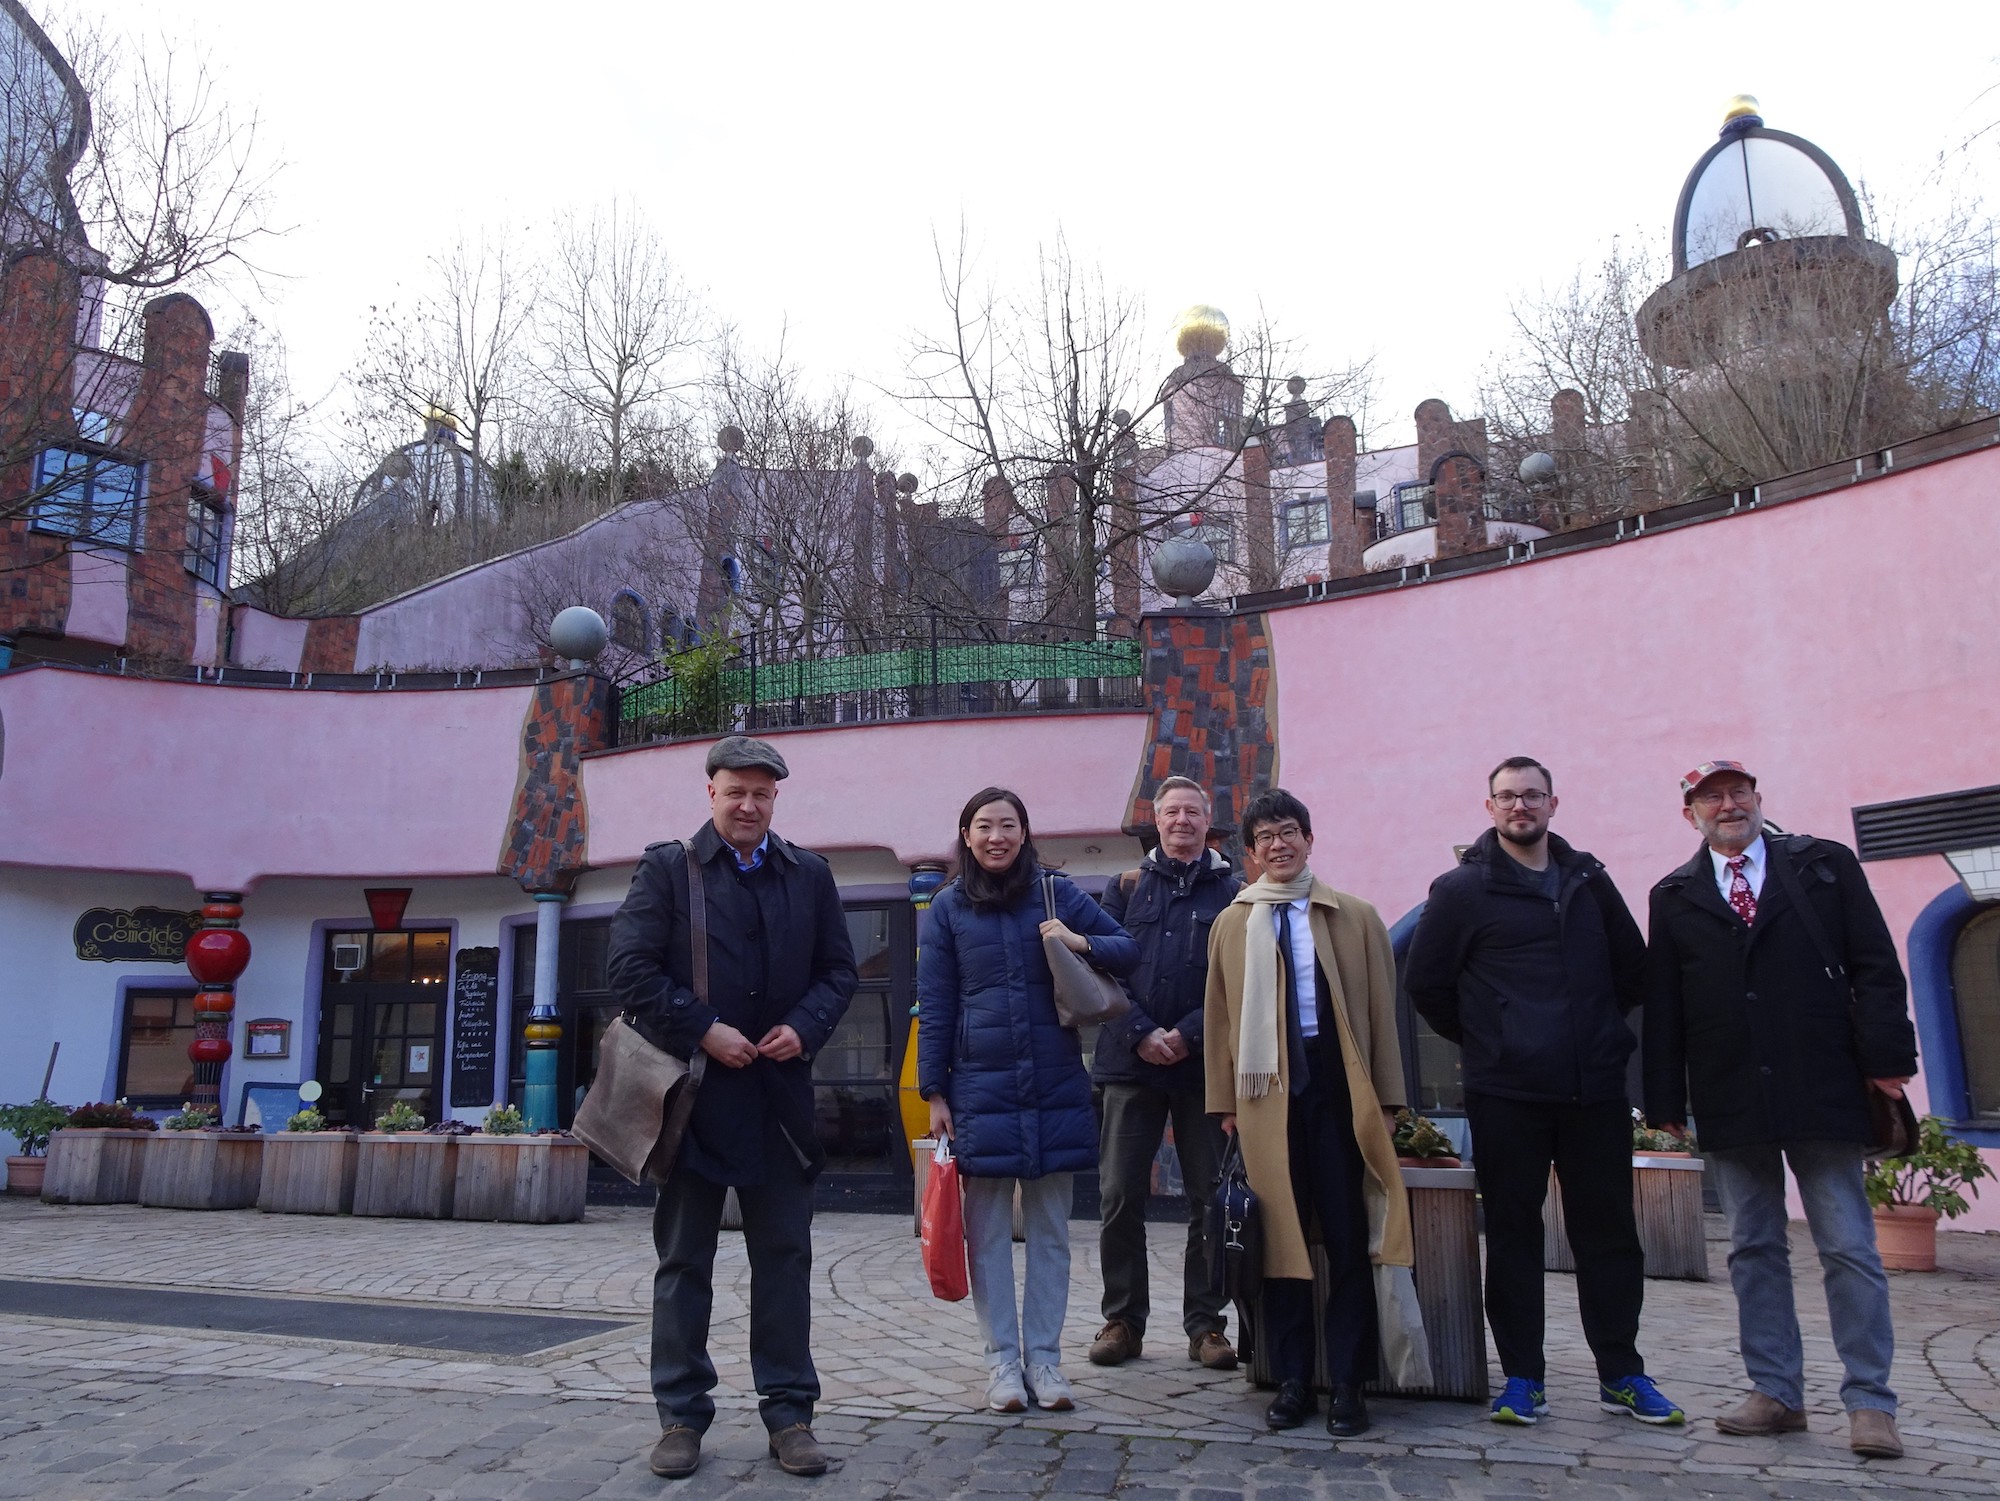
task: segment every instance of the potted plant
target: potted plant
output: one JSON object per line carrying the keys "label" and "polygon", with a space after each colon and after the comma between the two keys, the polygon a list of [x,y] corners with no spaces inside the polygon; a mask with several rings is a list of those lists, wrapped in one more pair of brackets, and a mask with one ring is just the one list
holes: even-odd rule
{"label": "potted plant", "polygon": [[42,1198],[49,1203],[89,1204],[134,1202],[139,1198],[143,1165],[142,1148],[159,1126],[122,1099],[114,1102],[94,1102],[76,1107],[50,1139]]}
{"label": "potted plant", "polygon": [[451,1215],[454,1185],[454,1135],[427,1129],[421,1112],[407,1101],[397,1100],[378,1119],[374,1130],[357,1137],[356,1174],[352,1210],[358,1216],[447,1218]]}
{"label": "potted plant", "polygon": [[1874,1212],[1878,1245],[1885,1269],[1936,1271],[1936,1237],[1939,1218],[1956,1218],[1970,1211],[1969,1195],[1978,1196],[1978,1181],[1994,1175],[1974,1145],[1952,1135],[1945,1120],[1929,1114],[1921,1119],[1917,1147],[1909,1156],[1881,1160],[1869,1167],[1864,1184]]}
{"label": "potted plant", "polygon": [[1457,1167],[1461,1165],[1451,1138],[1433,1121],[1407,1108],[1397,1110],[1393,1143],[1399,1162],[1406,1167],[1433,1168]]}
{"label": "potted plant", "polygon": [[182,1110],[166,1118],[164,1132],[144,1150],[139,1202],[147,1206],[207,1210],[248,1208],[256,1202],[261,1170],[262,1134],[253,1127],[223,1127],[213,1112],[184,1104]]}
{"label": "potted plant", "polygon": [[6,1190],[10,1195],[35,1196],[43,1192],[46,1154],[52,1134],[66,1122],[68,1111],[42,1095],[28,1103],[0,1106],[0,1129],[17,1138],[20,1152],[7,1158]]}
{"label": "potted plant", "polygon": [[332,1128],[315,1104],[290,1115],[283,1130],[266,1137],[257,1200],[258,1209],[274,1213],[340,1214],[352,1211],[359,1156],[354,1132],[346,1128]]}
{"label": "potted plant", "polygon": [[544,1223],[576,1221],[583,1218],[589,1151],[578,1139],[561,1132],[527,1133],[521,1112],[508,1104],[489,1109],[480,1131],[459,1137],[455,1172],[453,1216],[460,1219]]}

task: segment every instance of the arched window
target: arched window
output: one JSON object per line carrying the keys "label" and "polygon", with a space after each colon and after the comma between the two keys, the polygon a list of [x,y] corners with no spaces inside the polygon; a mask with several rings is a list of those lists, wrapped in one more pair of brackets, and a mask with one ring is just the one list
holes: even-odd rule
{"label": "arched window", "polygon": [[1972,918],[1959,932],[1952,950],[1952,986],[1963,1058],[1967,1101],[1971,1117],[1982,1126],[2000,1126],[2000,906],[1989,907]]}
{"label": "arched window", "polygon": [[649,649],[651,634],[645,603],[631,590],[622,590],[612,599],[609,632],[612,643],[630,651],[643,653]]}

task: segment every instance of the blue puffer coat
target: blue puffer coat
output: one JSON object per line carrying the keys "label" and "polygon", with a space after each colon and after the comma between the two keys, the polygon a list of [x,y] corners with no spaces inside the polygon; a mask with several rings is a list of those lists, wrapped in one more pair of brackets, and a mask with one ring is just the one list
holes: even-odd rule
{"label": "blue puffer coat", "polygon": [[[1059,1023],[1039,929],[1045,915],[1038,883],[1014,910],[978,912],[955,882],[933,900],[920,940],[918,1084],[925,1099],[941,1092],[952,1110],[959,1171],[968,1176],[1034,1178],[1095,1167],[1098,1132],[1078,1035]],[[1065,877],[1056,877],[1057,914],[1071,930],[1092,940],[1092,961],[1109,974],[1127,976],[1138,966],[1139,947],[1096,903]]]}

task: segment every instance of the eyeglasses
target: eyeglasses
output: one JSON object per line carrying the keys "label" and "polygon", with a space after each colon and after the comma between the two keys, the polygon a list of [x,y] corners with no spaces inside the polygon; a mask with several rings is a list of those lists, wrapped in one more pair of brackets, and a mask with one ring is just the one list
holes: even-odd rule
{"label": "eyeglasses", "polygon": [[1263,849],[1275,844],[1282,843],[1289,845],[1298,843],[1304,835],[1299,824],[1293,823],[1278,827],[1263,827],[1252,837],[1252,848]]}
{"label": "eyeglasses", "polygon": [[1753,785],[1743,783],[1724,789],[1697,791],[1690,800],[1695,804],[1707,808],[1717,808],[1726,801],[1748,806],[1754,803],[1757,794]]}
{"label": "eyeglasses", "polygon": [[1538,789],[1521,792],[1506,791],[1491,793],[1491,799],[1496,806],[1502,808],[1511,808],[1517,805],[1531,810],[1540,808],[1546,805],[1550,798],[1550,793]]}

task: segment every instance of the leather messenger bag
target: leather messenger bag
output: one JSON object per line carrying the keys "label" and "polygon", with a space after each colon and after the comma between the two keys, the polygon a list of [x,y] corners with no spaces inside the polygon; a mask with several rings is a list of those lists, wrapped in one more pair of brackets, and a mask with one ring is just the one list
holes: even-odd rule
{"label": "leather messenger bag", "polygon": [[[599,1044],[596,1074],[575,1116],[572,1131],[592,1152],[633,1183],[664,1183],[672,1171],[708,1058],[698,1047],[689,1063],[650,1043],[624,1014],[608,1026]],[[694,993],[705,1005],[709,987],[705,893],[700,866],[690,846],[683,846],[687,863]]]}

